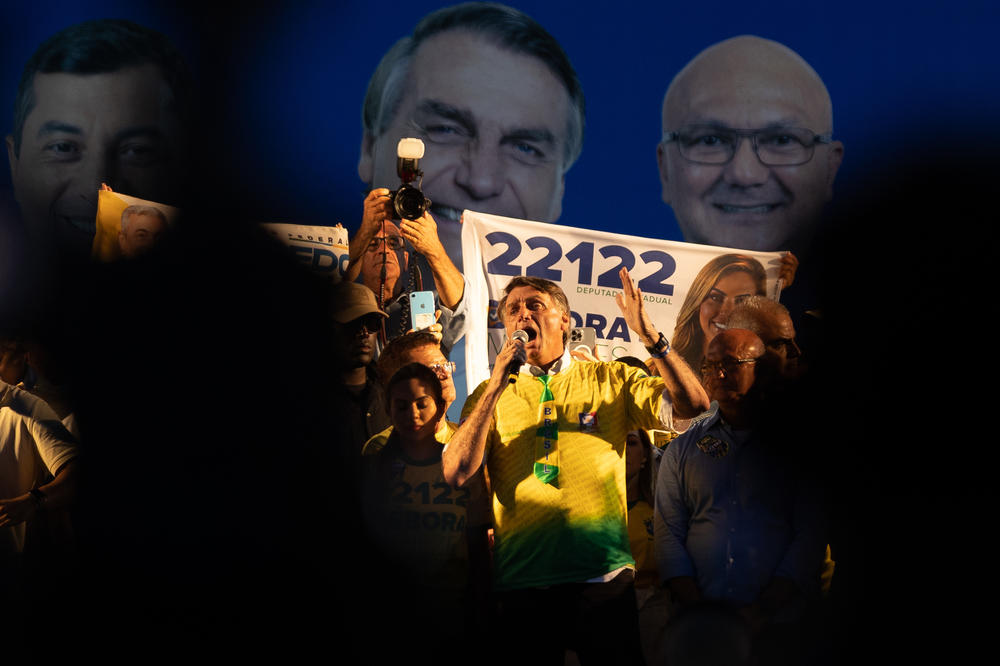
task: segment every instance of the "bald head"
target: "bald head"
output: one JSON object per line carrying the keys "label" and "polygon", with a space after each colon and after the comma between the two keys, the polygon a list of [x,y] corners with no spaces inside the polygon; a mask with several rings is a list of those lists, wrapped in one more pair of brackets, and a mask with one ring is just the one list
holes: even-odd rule
{"label": "bald head", "polygon": [[[832,103],[825,85],[813,68],[795,52],[780,43],[749,35],[735,37],[713,45],[701,52],[676,75],[666,93],[663,105],[663,129],[676,127],[680,122],[692,122],[692,112],[702,113],[701,109],[722,104],[728,107],[733,101],[742,100],[741,106],[728,122],[742,113],[746,121],[732,127],[757,128],[782,119],[773,115],[762,123],[759,109],[776,104],[788,107],[787,111],[796,113],[788,119],[807,119],[816,124],[809,128],[818,133],[832,132]],[[719,121],[709,113],[700,120]]]}
{"label": "bald head", "polygon": [[[657,149],[664,201],[672,206],[686,241],[755,250],[781,250],[810,230],[832,193],[832,185],[844,151],[840,142],[806,139],[806,163],[770,167],[759,160],[748,137],[738,139],[731,161],[721,164],[694,163],[680,155],[678,144],[681,139],[667,134],[704,127],[742,131],[781,128],[808,130],[801,136],[830,135],[833,129],[832,106],[829,93],[815,70],[794,51],[776,42],[752,36],[738,36],[719,43],[701,52],[676,75],[665,94],[662,110],[664,138]],[[708,140],[718,144],[717,135]]]}
{"label": "bald head", "polygon": [[747,329],[727,329],[716,335],[710,343],[705,358],[710,361],[720,361],[727,358],[740,360],[747,359],[756,359],[764,353],[764,343],[757,335]]}
{"label": "bald head", "polygon": [[726,325],[733,329],[747,329],[758,335],[764,343],[768,352],[773,355],[779,372],[786,378],[795,378],[799,372],[799,361],[802,352],[796,341],[796,332],[790,315],[786,307],[778,302],[762,296],[753,295],[736,305],[726,321]]}
{"label": "bald head", "polygon": [[726,329],[714,337],[707,350],[702,373],[702,381],[709,398],[717,403],[725,419],[740,423],[748,407],[747,399],[756,381],[756,364],[764,353],[764,344],[758,336],[750,331],[741,329]]}

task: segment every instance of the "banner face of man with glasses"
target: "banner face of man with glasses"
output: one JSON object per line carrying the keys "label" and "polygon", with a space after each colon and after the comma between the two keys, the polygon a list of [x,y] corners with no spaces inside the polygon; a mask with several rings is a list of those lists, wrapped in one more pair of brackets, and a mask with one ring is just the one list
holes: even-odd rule
{"label": "banner face of man with glasses", "polygon": [[666,94],[663,107],[663,136],[657,151],[664,201],[672,207],[686,241],[712,245],[766,251],[797,249],[810,239],[825,203],[831,199],[833,182],[843,156],[843,145],[832,138],[832,108],[828,92],[819,76],[802,58],[782,44],[750,36],[729,39],[704,50],[675,77]]}

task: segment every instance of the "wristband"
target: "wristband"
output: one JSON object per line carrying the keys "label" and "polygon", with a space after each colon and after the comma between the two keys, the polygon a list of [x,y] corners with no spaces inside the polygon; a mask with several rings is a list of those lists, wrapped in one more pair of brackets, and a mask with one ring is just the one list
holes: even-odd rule
{"label": "wristband", "polygon": [[669,343],[663,334],[660,331],[658,340],[651,346],[646,347],[647,350],[653,358],[662,359],[666,357],[671,348]]}
{"label": "wristband", "polygon": [[39,489],[34,488],[28,491],[31,496],[36,502],[36,506],[40,508],[44,502],[47,498],[47,495]]}

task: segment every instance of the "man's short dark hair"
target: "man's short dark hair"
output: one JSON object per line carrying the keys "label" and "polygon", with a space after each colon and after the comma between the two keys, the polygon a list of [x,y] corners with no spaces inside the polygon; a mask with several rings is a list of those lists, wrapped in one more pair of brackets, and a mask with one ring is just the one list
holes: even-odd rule
{"label": "man's short dark hair", "polygon": [[426,346],[440,347],[438,339],[434,334],[426,330],[420,330],[400,336],[389,341],[385,346],[379,356],[377,363],[378,376],[384,384],[403,366],[407,363],[404,359],[412,350]]}
{"label": "man's short dark hair", "polygon": [[102,19],[80,23],[64,29],[48,38],[35,52],[26,64],[19,83],[14,108],[13,123],[14,153],[19,156],[24,124],[35,103],[33,81],[37,73],[99,74],[115,72],[126,67],[152,64],[157,66],[173,94],[173,103],[183,126],[186,126],[192,88],[190,73],[176,48],[166,36],[152,29],[122,19]]}
{"label": "man's short dark hair", "polygon": [[649,368],[642,360],[634,356],[622,356],[613,360],[630,366],[640,370],[646,375],[649,376]]}
{"label": "man's short dark hair", "polygon": [[542,61],[563,84],[570,101],[565,153],[566,169],[576,160],[582,150],[585,109],[582,87],[568,57],[556,39],[531,17],[518,10],[498,3],[484,2],[467,2],[435,11],[425,16],[416,26],[412,34],[401,39],[384,55],[370,80],[363,107],[363,124],[366,135],[376,137],[385,132],[394,117],[404,93],[406,77],[412,57],[425,40],[437,34],[452,30],[464,30],[479,34],[491,39],[500,46],[513,52],[532,56]]}
{"label": "man's short dark hair", "polygon": [[435,401],[440,404],[444,402],[443,395],[443,388],[440,379],[434,371],[420,363],[414,362],[405,365],[397,370],[387,381],[385,388],[387,396],[390,395],[394,386],[410,379],[415,378],[423,382],[429,386]]}
{"label": "man's short dark hair", "polygon": [[[497,316],[500,321],[504,321],[504,310],[509,293],[518,287],[527,286],[549,295],[560,309],[569,316],[570,308],[565,292],[556,283],[546,279],[536,277],[516,276],[510,280],[504,289],[504,294],[497,305]],[[568,343],[569,331],[563,331],[563,344]]]}

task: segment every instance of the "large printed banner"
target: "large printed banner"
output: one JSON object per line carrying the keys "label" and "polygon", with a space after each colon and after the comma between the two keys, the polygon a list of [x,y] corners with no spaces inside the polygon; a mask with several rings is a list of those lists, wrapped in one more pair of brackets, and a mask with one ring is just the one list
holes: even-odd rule
{"label": "large printed banner", "polygon": [[709,262],[722,255],[738,254],[755,258],[765,270],[767,295],[776,299],[781,252],[764,253],[652,239],[502,217],[465,210],[463,215],[462,236],[463,260],[470,291],[466,295],[470,316],[465,356],[469,391],[488,378],[493,361],[507,336],[495,309],[506,285],[514,276],[542,277],[558,283],[569,299],[573,327],[594,327],[597,335],[596,355],[603,361],[630,355],[645,359],[650,354],[627,326],[614,298],[621,289],[619,270],[625,265],[641,290],[652,321],[670,339],[675,322],[696,277]]}
{"label": "large printed banner", "polygon": [[282,223],[262,223],[261,225],[268,233],[288,246],[302,264],[317,273],[331,276],[334,280],[338,280],[347,268],[349,261],[348,230],[342,226],[312,226]]}

